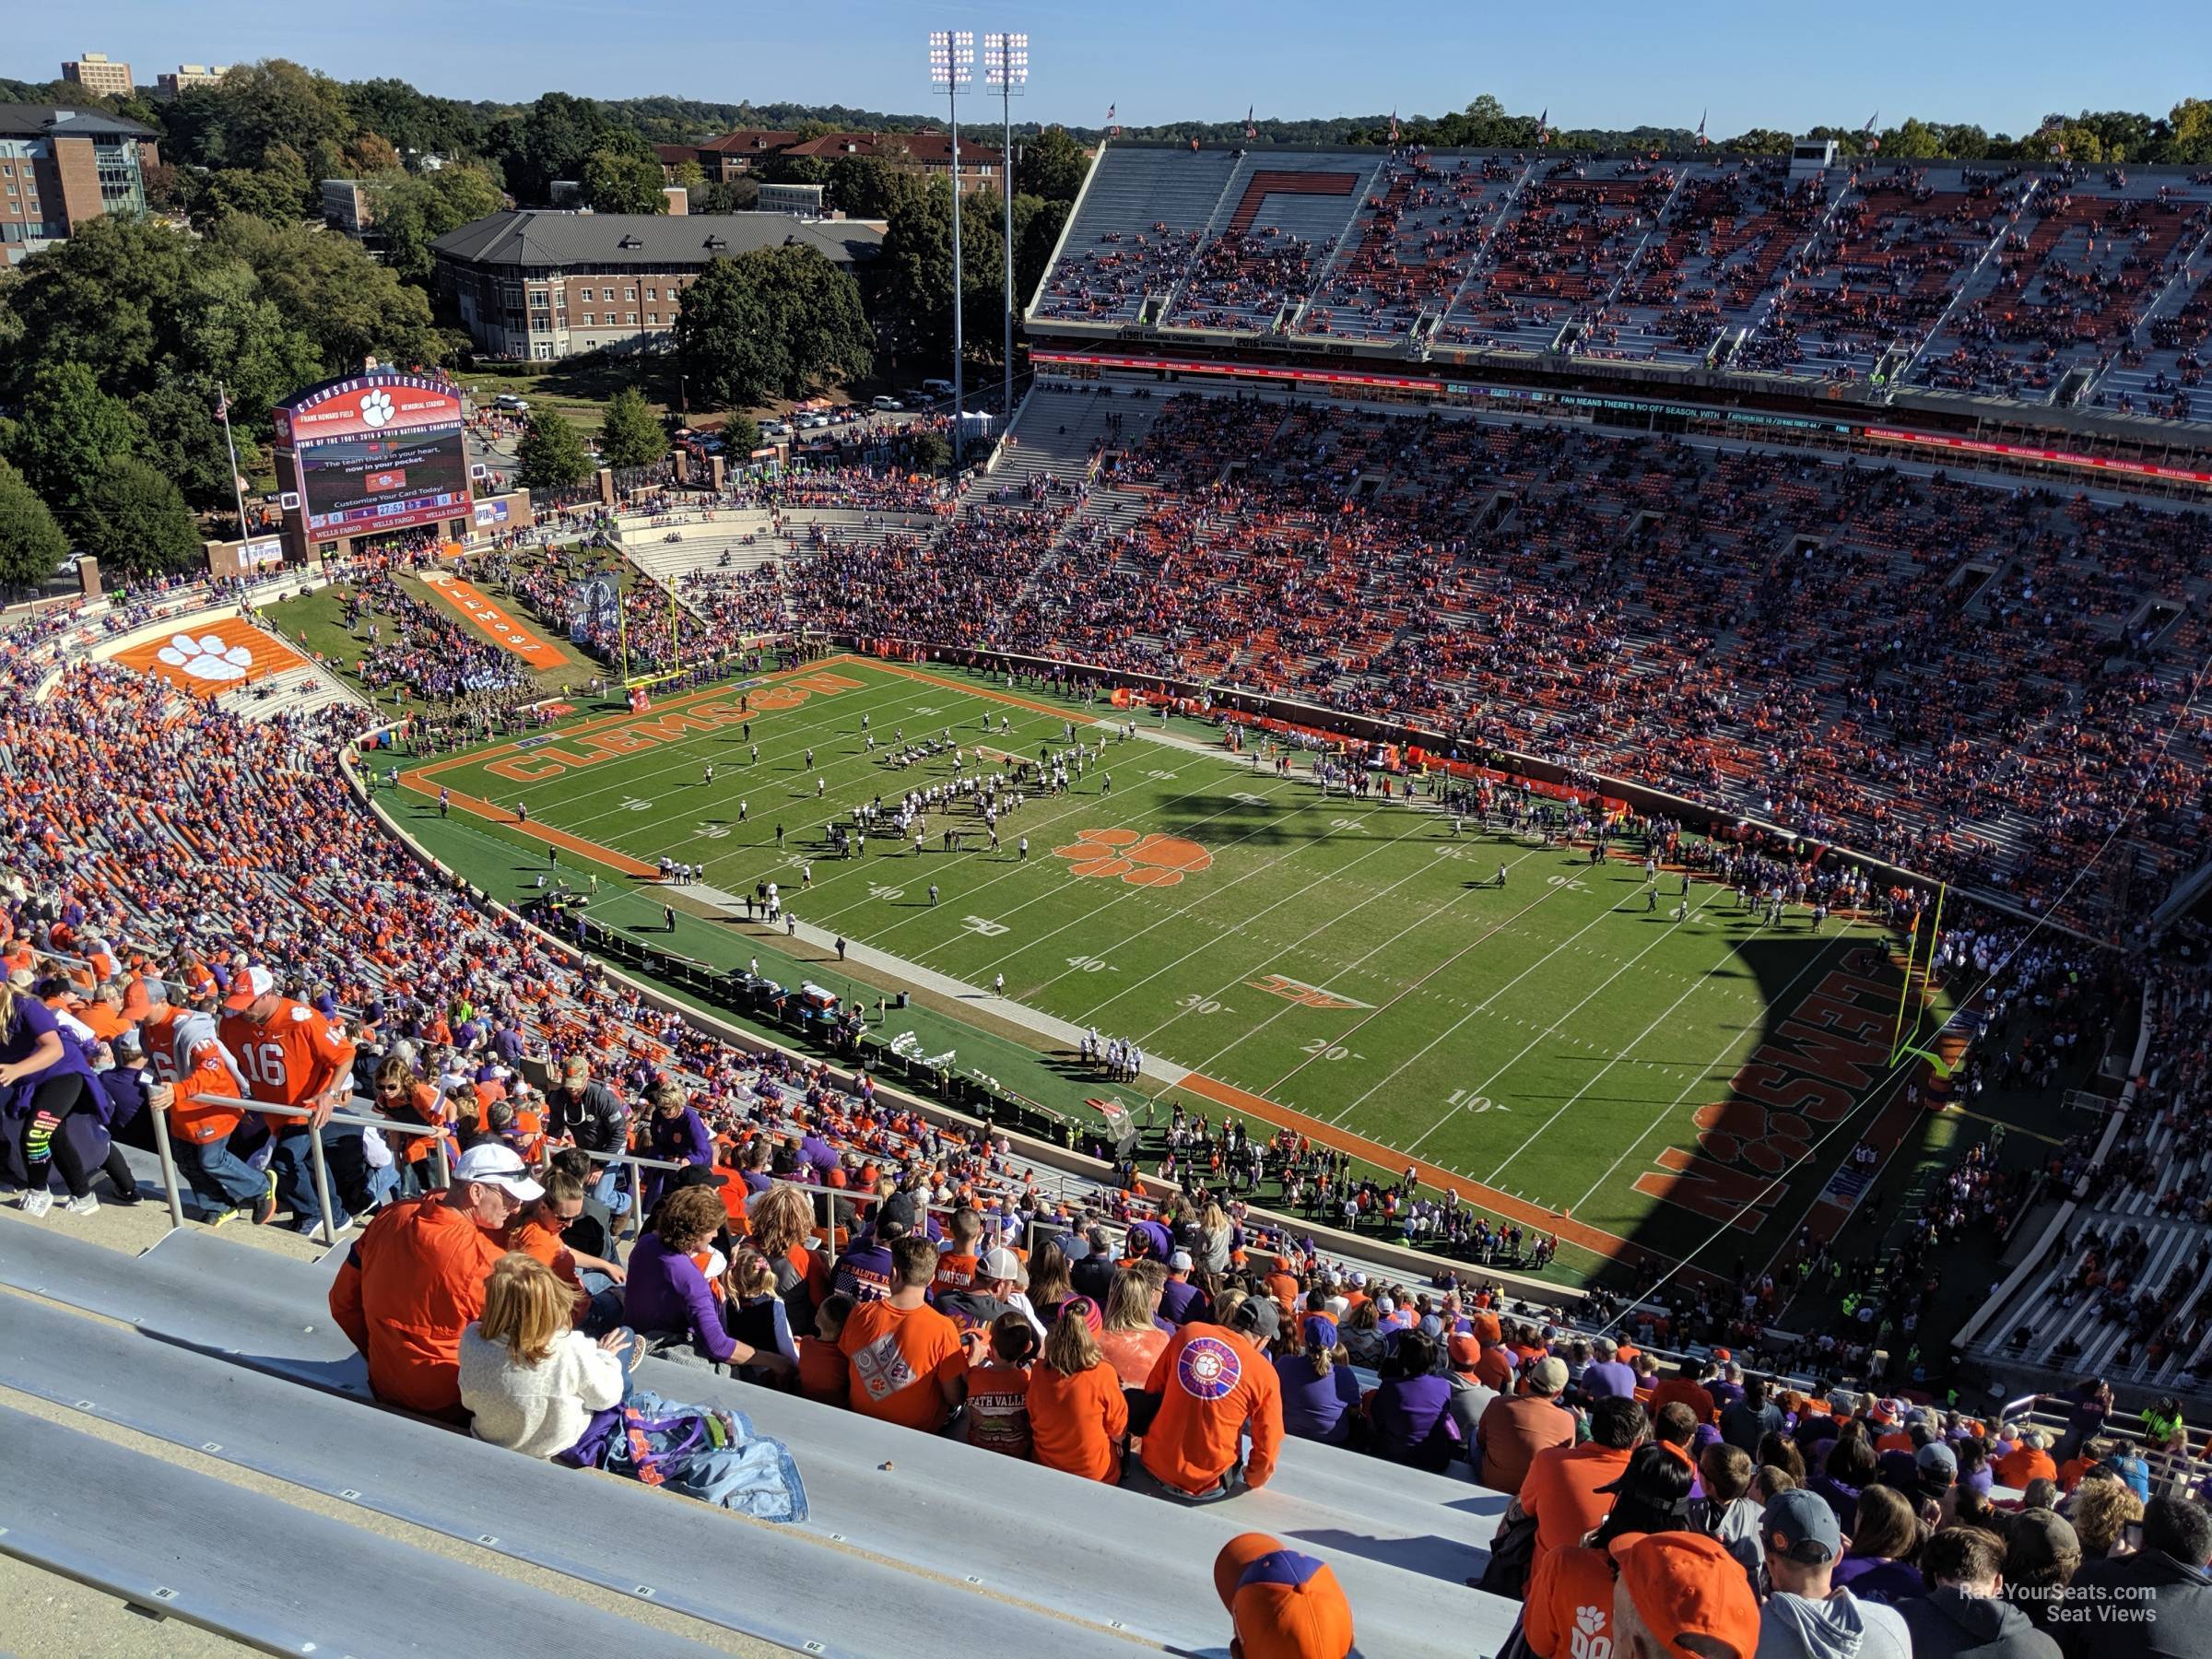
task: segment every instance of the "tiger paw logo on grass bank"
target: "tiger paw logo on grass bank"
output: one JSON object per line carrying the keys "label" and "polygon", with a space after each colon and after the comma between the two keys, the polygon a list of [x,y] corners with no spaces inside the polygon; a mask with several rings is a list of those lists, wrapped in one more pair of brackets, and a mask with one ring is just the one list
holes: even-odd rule
{"label": "tiger paw logo on grass bank", "polygon": [[1077,842],[1053,848],[1054,856],[1069,861],[1071,874],[1079,877],[1109,880],[1116,878],[1139,887],[1170,887],[1210,867],[1213,855],[1198,843],[1185,839],[1124,829],[1084,829],[1078,831]]}
{"label": "tiger paw logo on grass bank", "polygon": [[244,644],[229,644],[221,637],[212,633],[196,638],[180,632],[158,652],[158,660],[194,680],[216,683],[234,682],[244,678],[253,665],[253,653]]}

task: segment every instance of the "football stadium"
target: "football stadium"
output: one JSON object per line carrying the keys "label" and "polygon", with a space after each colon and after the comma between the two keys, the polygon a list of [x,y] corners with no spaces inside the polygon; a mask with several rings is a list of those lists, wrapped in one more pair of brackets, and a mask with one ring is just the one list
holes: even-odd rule
{"label": "football stadium", "polygon": [[500,417],[457,376],[369,362],[274,400],[268,538],[208,547],[209,570],[20,606],[6,616],[6,947],[0,1540],[28,1651],[725,1653],[1418,1655],[2177,1653],[2212,1562],[2212,1135],[2206,1134],[2212,570],[2212,172],[2186,165],[1910,160],[1816,136],[1772,155],[1559,147],[1450,149],[1399,139],[1371,144],[1101,138],[1020,315],[1010,418],[971,426],[955,406],[604,467],[571,489],[505,488],[480,449]]}

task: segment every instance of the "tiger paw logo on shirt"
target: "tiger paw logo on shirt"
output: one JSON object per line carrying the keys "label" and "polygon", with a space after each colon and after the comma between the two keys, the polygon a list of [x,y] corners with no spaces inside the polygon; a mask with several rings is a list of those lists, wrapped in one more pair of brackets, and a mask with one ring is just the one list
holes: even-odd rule
{"label": "tiger paw logo on shirt", "polygon": [[1239,1356],[1231,1346],[1213,1336],[1197,1336],[1187,1342],[1177,1361],[1177,1380],[1185,1392],[1202,1400],[1220,1400],[1234,1390],[1241,1380],[1241,1367]]}
{"label": "tiger paw logo on shirt", "polygon": [[1570,1634],[1570,1653],[1572,1659],[1611,1659],[1613,1645],[1609,1635],[1603,1633],[1608,1621],[1609,1609],[1585,1605],[1576,1608],[1575,1627]]}

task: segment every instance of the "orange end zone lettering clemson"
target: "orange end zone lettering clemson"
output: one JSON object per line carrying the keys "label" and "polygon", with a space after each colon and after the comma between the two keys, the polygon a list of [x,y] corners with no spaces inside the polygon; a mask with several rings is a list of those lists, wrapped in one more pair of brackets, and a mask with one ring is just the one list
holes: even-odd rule
{"label": "orange end zone lettering clemson", "polygon": [[752,694],[750,713],[736,703],[720,700],[662,712],[571,738],[571,748],[546,747],[485,763],[486,771],[508,781],[526,783],[547,780],[568,770],[585,768],[609,758],[637,753],[663,743],[680,741],[691,733],[744,722],[761,712],[793,709],[812,697],[862,688],[863,682],[822,670]]}

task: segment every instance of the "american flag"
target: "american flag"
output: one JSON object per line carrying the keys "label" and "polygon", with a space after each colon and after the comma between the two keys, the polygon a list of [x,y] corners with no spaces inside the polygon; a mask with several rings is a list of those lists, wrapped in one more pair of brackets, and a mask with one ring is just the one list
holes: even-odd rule
{"label": "american flag", "polygon": [[1394,110],[1390,117],[1389,129],[1389,141],[1394,145],[1399,141],[1400,133],[1397,112]]}
{"label": "american flag", "polygon": [[1110,135],[1117,138],[1120,135],[1120,129],[1116,120],[1118,104],[1110,103],[1109,109],[1105,115]]}
{"label": "american flag", "polygon": [[1876,122],[1878,121],[1878,110],[1869,119],[1861,135],[1869,153],[1878,153],[1880,147],[1880,140],[1874,131]]}
{"label": "american flag", "polygon": [[1540,147],[1547,146],[1551,135],[1548,127],[1548,111],[1547,105],[1539,116],[1537,140]]}
{"label": "american flag", "polygon": [[1696,142],[1700,148],[1707,147],[1710,142],[1707,134],[1707,115],[1709,112],[1701,113],[1696,135]]}
{"label": "american flag", "polygon": [[1256,105],[1249,105],[1244,125],[1244,135],[1248,141],[1256,140],[1256,127],[1254,124],[1253,114]]}
{"label": "american flag", "polygon": [[227,418],[228,411],[227,392],[218,389],[218,402],[214,412],[215,418],[219,420]]}

